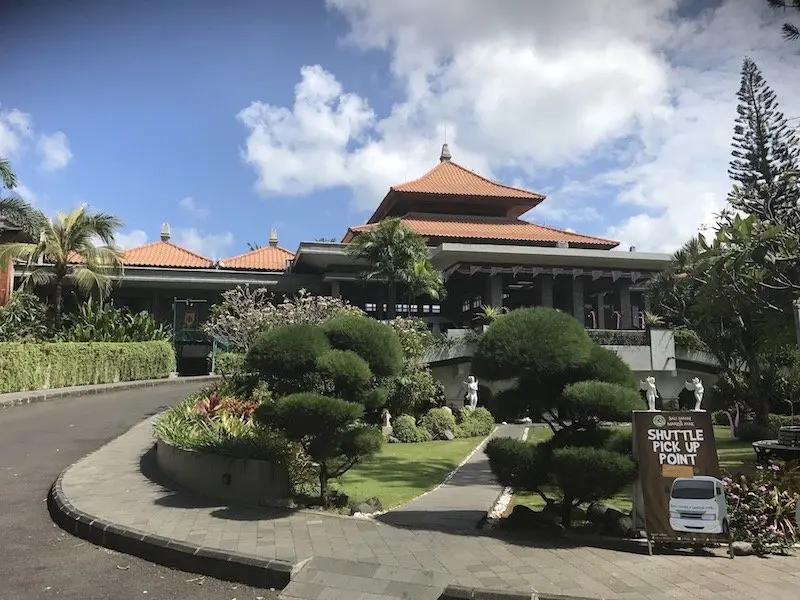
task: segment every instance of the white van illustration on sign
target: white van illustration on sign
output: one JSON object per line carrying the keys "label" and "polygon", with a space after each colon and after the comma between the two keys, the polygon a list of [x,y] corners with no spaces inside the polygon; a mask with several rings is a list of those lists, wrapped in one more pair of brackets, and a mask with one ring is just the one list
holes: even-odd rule
{"label": "white van illustration on sign", "polygon": [[728,519],[725,493],[722,481],[714,477],[708,476],[696,476],[689,478],[678,478],[674,480],[670,492],[669,505],[670,527],[677,532],[683,532],[717,534],[728,534]]}

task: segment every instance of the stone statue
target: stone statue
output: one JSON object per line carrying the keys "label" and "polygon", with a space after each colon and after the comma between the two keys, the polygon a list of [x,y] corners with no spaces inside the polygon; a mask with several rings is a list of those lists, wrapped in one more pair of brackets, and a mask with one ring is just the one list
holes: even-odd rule
{"label": "stone statue", "polygon": [[389,411],[388,409],[384,408],[382,412],[383,426],[384,428],[388,428],[391,427],[391,420],[392,416]]}
{"label": "stone statue", "polygon": [[695,376],[691,381],[685,381],[685,388],[690,391],[693,391],[696,402],[695,406],[693,411],[700,412],[704,410],[701,407],[704,391],[704,387],[701,380]]}
{"label": "stone statue", "polygon": [[650,376],[640,381],[640,389],[646,392],[646,397],[649,411],[656,411],[656,405],[657,391],[654,377]]}
{"label": "stone statue", "polygon": [[474,409],[477,407],[478,395],[478,382],[475,377],[470,375],[467,380],[468,381],[463,382],[467,389],[466,399],[469,404],[470,408]]}

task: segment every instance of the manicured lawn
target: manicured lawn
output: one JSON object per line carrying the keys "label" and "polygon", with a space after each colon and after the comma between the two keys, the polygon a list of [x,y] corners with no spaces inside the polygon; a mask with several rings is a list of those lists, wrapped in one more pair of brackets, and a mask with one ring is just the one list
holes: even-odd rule
{"label": "manicured lawn", "polygon": [[[731,438],[729,427],[714,427],[719,460],[721,469],[732,474],[740,472],[752,475],[756,470],[755,454],[751,444]],[[522,504],[538,510],[544,506],[544,502],[540,496],[534,493],[521,492],[515,493],[508,510],[509,512],[516,504]],[[627,512],[632,508],[632,485],[630,489],[624,490],[605,502]],[[548,439],[551,435],[549,428],[536,427],[530,430],[528,439],[529,443],[537,443]],[[629,424],[619,426],[629,428]]]}
{"label": "manicured lawn", "polygon": [[450,472],[481,442],[483,438],[469,438],[449,441],[437,441],[407,444],[385,444],[380,453],[371,460],[355,467],[340,478],[340,486],[352,500],[361,500],[372,497],[379,497],[385,510],[395,507],[408,501],[440,484],[446,475]]}

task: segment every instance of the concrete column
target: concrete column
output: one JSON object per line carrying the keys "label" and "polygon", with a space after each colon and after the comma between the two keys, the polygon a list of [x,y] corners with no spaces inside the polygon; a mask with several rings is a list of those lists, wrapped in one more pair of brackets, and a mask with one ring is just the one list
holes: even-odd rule
{"label": "concrete column", "polygon": [[620,299],[621,327],[623,329],[631,329],[633,326],[633,319],[629,283],[625,282],[619,282],[618,287]]}
{"label": "concrete column", "polygon": [[488,304],[495,307],[501,307],[503,302],[502,291],[502,274],[495,274],[489,276],[487,280],[487,294]]}
{"label": "concrete column", "polygon": [[544,307],[553,308],[553,279],[552,275],[542,275],[541,304]]}
{"label": "concrete column", "polygon": [[605,318],[605,314],[604,293],[596,293],[597,305],[597,325],[599,329],[606,329]]}
{"label": "concrete column", "polygon": [[331,296],[334,298],[339,298],[340,296],[340,282],[338,281],[331,281]]}
{"label": "concrete column", "polygon": [[585,325],[585,315],[584,284],[582,279],[578,278],[574,278],[572,284],[573,308],[573,316],[583,325]]}

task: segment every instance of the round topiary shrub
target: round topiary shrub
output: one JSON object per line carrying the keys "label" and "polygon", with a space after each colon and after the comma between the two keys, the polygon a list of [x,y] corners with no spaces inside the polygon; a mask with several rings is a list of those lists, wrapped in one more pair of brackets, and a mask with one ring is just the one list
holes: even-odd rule
{"label": "round topiary shrub", "polygon": [[540,378],[551,376],[561,377],[566,372],[576,370],[588,361],[593,344],[583,326],[571,315],[549,308],[536,307],[515,310],[496,319],[480,339],[472,363],[474,374],[494,381],[528,374]]}
{"label": "round topiary shrub", "polygon": [[412,416],[403,414],[395,418],[392,425],[393,430],[392,435],[403,443],[413,443],[425,441],[427,438],[424,431],[417,427],[415,419]]}
{"label": "round topiary shrub", "polygon": [[638,389],[638,382],[633,372],[624,360],[613,351],[603,347],[593,342],[591,346],[587,362],[579,368],[579,376],[574,380],[594,380],[617,384],[632,389]]}
{"label": "round topiary shrub", "polygon": [[449,439],[446,432],[450,431],[454,436],[457,429],[457,425],[455,417],[451,411],[445,407],[431,409],[421,418],[421,427],[429,432],[434,439],[441,440]]}
{"label": "round topiary shrub", "polygon": [[403,361],[403,350],[398,336],[392,327],[368,317],[351,314],[340,314],[327,321],[324,325],[324,330],[331,346],[336,349],[353,351],[367,362],[373,374],[378,377],[388,377],[396,374],[401,368]]}
{"label": "round topiary shrub", "polygon": [[564,388],[563,397],[566,405],[574,419],[588,419],[604,421],[621,421],[630,422],[632,418],[632,411],[640,408],[640,397],[637,391],[616,384],[597,381],[582,381],[568,385]]}
{"label": "round topiary shrub", "polygon": [[487,409],[480,407],[473,409],[466,407],[459,414],[461,421],[457,426],[456,433],[458,437],[482,437],[491,433],[495,426],[495,421],[493,416]]}
{"label": "round topiary shrub", "polygon": [[361,401],[367,390],[372,377],[368,363],[353,351],[332,349],[326,351],[318,357],[316,364],[317,370],[324,383],[327,393],[335,397],[351,401]]}
{"label": "round topiary shrub", "polygon": [[316,373],[317,359],[329,349],[328,340],[320,327],[309,325],[285,325],[267,331],[260,335],[251,346],[246,357],[246,368],[258,374],[260,379],[267,382],[278,395],[300,391],[314,390],[320,381]]}

